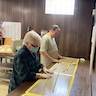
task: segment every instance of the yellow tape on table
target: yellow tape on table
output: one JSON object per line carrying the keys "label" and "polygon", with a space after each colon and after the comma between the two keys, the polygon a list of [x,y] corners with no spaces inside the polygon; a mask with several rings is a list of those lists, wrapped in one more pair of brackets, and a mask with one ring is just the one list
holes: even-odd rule
{"label": "yellow tape on table", "polygon": [[75,58],[65,57],[59,61],[66,63],[64,64],[78,64],[79,63],[79,59]]}
{"label": "yellow tape on table", "polygon": [[40,80],[37,80],[39,81],[35,81],[37,82],[33,84],[25,93],[26,94],[21,95],[24,96],[42,96],[42,95],[34,93],[30,93],[31,88],[32,89],[39,84]]}
{"label": "yellow tape on table", "polygon": [[78,63],[75,68],[74,73],[71,78],[70,85],[67,95],[68,96],[70,96],[70,92],[72,88],[75,77],[75,74],[78,67]]}
{"label": "yellow tape on table", "polygon": [[26,93],[23,95],[21,96],[43,96],[35,93],[34,93]]}

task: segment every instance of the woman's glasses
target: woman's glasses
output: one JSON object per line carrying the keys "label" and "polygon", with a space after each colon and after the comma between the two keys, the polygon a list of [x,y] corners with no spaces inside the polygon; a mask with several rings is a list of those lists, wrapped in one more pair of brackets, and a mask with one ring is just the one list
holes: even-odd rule
{"label": "woman's glasses", "polygon": [[32,47],[38,47],[38,46],[31,44]]}

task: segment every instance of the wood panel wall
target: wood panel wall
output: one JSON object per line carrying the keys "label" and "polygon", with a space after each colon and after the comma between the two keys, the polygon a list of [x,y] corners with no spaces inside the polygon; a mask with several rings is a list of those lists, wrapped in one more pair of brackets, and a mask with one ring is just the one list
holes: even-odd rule
{"label": "wood panel wall", "polygon": [[28,25],[31,25],[34,29],[35,30],[39,33],[40,33],[41,29],[48,29],[50,25],[55,24],[59,24],[62,30],[62,31],[59,37],[56,39],[57,41],[58,46],[60,50],[60,53],[65,56],[79,57],[83,57],[87,59],[89,58],[90,46],[91,35],[92,25],[92,18],[91,14],[92,12],[93,4],[92,0],[76,0],[75,7],[75,13],[73,16],[67,15],[48,15],[44,14],[44,12],[45,0],[0,0],[0,20],[3,21],[18,21],[22,23],[22,37],[23,39],[24,35],[26,32]]}

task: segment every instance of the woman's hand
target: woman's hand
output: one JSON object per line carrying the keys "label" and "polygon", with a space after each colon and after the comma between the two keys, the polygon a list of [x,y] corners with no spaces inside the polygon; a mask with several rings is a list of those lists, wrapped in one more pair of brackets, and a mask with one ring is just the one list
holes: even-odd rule
{"label": "woman's hand", "polygon": [[40,79],[48,79],[52,77],[52,75],[51,74],[41,73],[36,73],[36,77]]}
{"label": "woman's hand", "polygon": [[43,67],[43,72],[46,73],[53,74],[53,72],[49,70],[45,67]]}

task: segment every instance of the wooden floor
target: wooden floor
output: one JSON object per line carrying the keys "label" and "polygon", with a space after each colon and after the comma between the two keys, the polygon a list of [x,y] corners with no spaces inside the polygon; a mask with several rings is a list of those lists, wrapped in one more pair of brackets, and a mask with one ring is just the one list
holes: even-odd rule
{"label": "wooden floor", "polygon": [[[96,89],[96,72],[94,72],[90,80],[89,71],[89,62],[87,61],[84,63],[80,63],[77,70],[76,75],[73,86],[71,91],[70,96],[96,96],[96,91],[95,93]],[[6,96],[2,94],[1,93],[0,91],[0,96],[3,95],[1,96]],[[0,90],[5,90],[1,88],[0,88]],[[91,85],[92,83],[92,87]]]}

